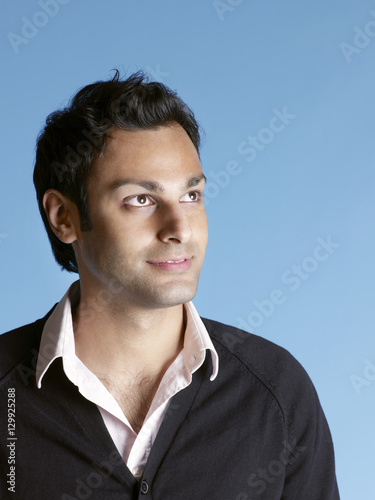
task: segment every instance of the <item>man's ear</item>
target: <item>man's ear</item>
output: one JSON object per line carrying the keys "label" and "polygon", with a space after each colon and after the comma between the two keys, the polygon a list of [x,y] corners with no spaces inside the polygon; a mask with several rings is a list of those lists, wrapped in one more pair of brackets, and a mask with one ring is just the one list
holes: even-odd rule
{"label": "man's ear", "polygon": [[51,228],[57,237],[63,242],[69,244],[77,240],[80,230],[80,219],[76,205],[68,198],[58,191],[51,188],[50,190],[46,191],[43,197],[43,205]]}

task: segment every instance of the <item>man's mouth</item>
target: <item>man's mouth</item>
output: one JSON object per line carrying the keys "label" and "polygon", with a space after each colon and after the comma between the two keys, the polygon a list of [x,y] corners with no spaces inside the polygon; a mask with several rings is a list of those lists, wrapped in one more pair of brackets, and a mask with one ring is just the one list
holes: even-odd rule
{"label": "man's mouth", "polygon": [[183,260],[188,260],[186,259],[181,259],[179,260],[174,260],[160,261],[163,263],[179,263],[185,261]]}
{"label": "man's mouth", "polygon": [[184,257],[180,258],[177,258],[165,260],[157,261],[148,261],[147,263],[152,265],[159,269],[175,271],[182,271],[190,269],[192,257]]}

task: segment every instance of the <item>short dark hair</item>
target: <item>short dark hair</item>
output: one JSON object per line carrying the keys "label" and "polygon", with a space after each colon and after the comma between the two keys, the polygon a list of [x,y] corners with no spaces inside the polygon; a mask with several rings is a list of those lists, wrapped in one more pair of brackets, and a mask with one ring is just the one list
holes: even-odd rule
{"label": "short dark hair", "polygon": [[33,178],[40,212],[49,238],[55,259],[68,272],[78,272],[78,267],[72,245],[64,243],[53,233],[43,206],[43,196],[48,189],[56,189],[76,204],[80,216],[81,230],[86,231],[91,230],[91,225],[87,195],[87,183],[91,165],[104,151],[109,128],[116,127],[126,130],[153,129],[162,126],[168,126],[176,122],[184,128],[199,154],[200,140],[200,132],[198,124],[191,109],[181,100],[175,92],[159,82],[150,82],[144,73],[140,71],[123,80],[117,69],[114,77],[107,81],[99,81],[84,87],[73,97],[68,106],[49,115],[46,120],[46,125],[39,135],[37,141],[36,158]]}

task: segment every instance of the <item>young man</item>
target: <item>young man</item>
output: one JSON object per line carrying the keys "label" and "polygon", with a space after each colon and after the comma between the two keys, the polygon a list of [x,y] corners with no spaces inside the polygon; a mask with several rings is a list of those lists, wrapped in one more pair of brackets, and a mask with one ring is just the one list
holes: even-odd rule
{"label": "young man", "polygon": [[117,73],[112,80],[88,85],[77,94],[68,108],[50,115],[38,141],[34,179],[40,210],[57,262],[66,270],[79,273],[79,281],[73,284],[59,304],[41,320],[0,336],[1,444],[1,498],[38,499],[105,499],[218,500],[277,499],[330,500],[339,498],[335,478],[333,448],[329,430],[312,383],[300,365],[285,350],[261,338],[210,320],[200,319],[191,301],[196,293],[207,240],[207,225],[202,195],[205,179],[199,159],[199,130],[193,114],[177,95],[159,83],[150,83],[139,73],[121,82]]}

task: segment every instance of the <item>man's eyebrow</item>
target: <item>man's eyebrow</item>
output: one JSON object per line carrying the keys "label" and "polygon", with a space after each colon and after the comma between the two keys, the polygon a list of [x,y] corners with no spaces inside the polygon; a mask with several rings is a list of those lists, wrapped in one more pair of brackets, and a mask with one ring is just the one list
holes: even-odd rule
{"label": "man's eyebrow", "polygon": [[129,179],[125,179],[120,181],[113,185],[112,189],[114,190],[125,185],[135,185],[140,186],[151,192],[160,192],[164,191],[164,189],[162,185],[157,182],[144,180],[138,180],[134,179],[128,180]]}
{"label": "man's eyebrow", "polygon": [[[140,186],[149,191],[154,192],[164,192],[164,187],[159,183],[154,181],[142,180],[130,179],[124,179],[114,184],[112,188],[113,190],[117,189],[122,186],[127,185],[135,185]],[[205,175],[201,173],[201,175],[190,178],[187,182],[185,188],[188,189],[196,186],[203,180],[207,180]]]}
{"label": "man's eyebrow", "polygon": [[202,174],[198,176],[195,176],[189,179],[186,185],[186,188],[189,189],[189,188],[197,186],[202,180],[207,181],[206,175]]}

